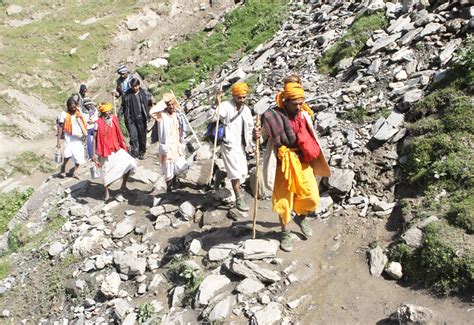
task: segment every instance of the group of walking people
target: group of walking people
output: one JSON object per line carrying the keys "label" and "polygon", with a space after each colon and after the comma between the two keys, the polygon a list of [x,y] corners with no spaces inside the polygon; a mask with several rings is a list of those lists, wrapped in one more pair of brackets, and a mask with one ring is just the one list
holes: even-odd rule
{"label": "group of walking people", "polygon": [[[255,143],[267,143],[263,167],[263,185],[272,191],[272,209],[278,214],[281,226],[281,250],[292,251],[292,241],[288,226],[293,217],[304,236],[311,237],[312,231],[305,216],[315,211],[319,202],[319,193],[316,176],[330,176],[330,170],[318,143],[313,125],[313,112],[304,100],[304,90],[299,76],[291,75],[284,80],[284,88],[277,94],[275,105],[262,114],[260,123],[255,123],[250,109],[246,103],[249,87],[245,82],[238,82],[231,87],[231,100],[222,101],[222,90],[216,92],[216,107],[210,120],[217,120],[224,125],[224,136],[220,148],[227,175],[235,195],[235,207],[241,211],[249,211],[241,187],[248,176],[248,154],[256,150]],[[86,96],[87,86],[81,85],[79,93],[72,96],[67,100],[67,111],[60,114],[57,141],[57,148],[64,133],[64,161],[59,175],[64,175],[67,162],[72,159],[74,166],[70,172],[72,177],[78,178],[77,167],[84,162],[84,139],[87,144],[88,158],[102,168],[105,190],[105,200],[110,198],[108,186],[122,177],[122,188],[126,189],[126,184],[129,174],[137,165],[136,159],[143,159],[146,151],[147,122],[154,117],[158,144],[158,160],[165,178],[167,191],[172,191],[178,174],[184,170],[186,165],[184,141],[186,127],[185,118],[174,95],[167,92],[157,106],[147,91],[141,88],[141,80],[129,72],[125,66],[121,66],[116,70],[120,75],[113,96],[122,99],[121,111],[131,140],[127,149],[120,127],[119,120],[111,103],[101,103],[97,106]]]}

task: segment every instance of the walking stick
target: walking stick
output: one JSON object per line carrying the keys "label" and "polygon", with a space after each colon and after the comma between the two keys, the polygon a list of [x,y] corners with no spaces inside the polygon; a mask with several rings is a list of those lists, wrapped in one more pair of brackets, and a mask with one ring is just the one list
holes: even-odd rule
{"label": "walking stick", "polygon": [[[208,185],[210,186],[212,182],[213,172],[215,159],[217,146],[218,129],[219,127],[220,117],[219,112],[220,114],[220,108],[221,104],[219,99],[216,111],[217,119],[215,129],[214,140],[212,156],[211,163],[210,171],[210,175],[208,181]],[[221,90],[220,85],[219,87],[219,93]]]}
{"label": "walking stick", "polygon": [[[260,138],[257,138],[255,142],[256,148],[255,156],[256,162],[256,169],[255,186],[254,201],[253,222],[253,239],[257,238],[256,237],[256,222],[258,205],[259,183],[259,158],[260,154],[259,150]],[[256,114],[255,128],[258,129],[260,128],[260,119],[258,114]]]}
{"label": "walking stick", "polygon": [[182,114],[191,131],[197,142],[199,147],[201,147],[201,144],[198,138],[186,116],[179,103],[179,102],[176,97],[172,90],[170,90],[170,91],[174,98],[178,106],[179,111],[183,113]]}
{"label": "walking stick", "polygon": [[114,115],[117,115],[116,106],[116,97],[113,95],[112,94],[113,98],[113,105]]}

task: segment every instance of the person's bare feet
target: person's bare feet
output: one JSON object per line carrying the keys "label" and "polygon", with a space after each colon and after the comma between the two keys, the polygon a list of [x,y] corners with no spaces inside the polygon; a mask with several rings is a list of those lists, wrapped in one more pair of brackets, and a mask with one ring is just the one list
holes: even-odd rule
{"label": "person's bare feet", "polygon": [[109,191],[106,187],[104,197],[104,202],[108,201],[110,198],[110,197]]}

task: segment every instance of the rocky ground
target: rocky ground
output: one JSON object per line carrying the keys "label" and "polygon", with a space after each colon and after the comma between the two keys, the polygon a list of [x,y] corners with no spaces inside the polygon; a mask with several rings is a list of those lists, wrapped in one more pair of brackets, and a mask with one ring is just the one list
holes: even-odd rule
{"label": "rocky ground", "polygon": [[[54,210],[67,219],[59,232],[50,236],[47,243],[15,257],[13,274],[1,282],[3,316],[14,323],[22,320],[39,323],[70,322],[76,324],[114,321],[127,324],[154,320],[174,324],[214,321],[261,324],[276,322],[309,324],[316,322],[334,324],[358,323],[423,322],[468,324],[472,318],[472,301],[458,298],[435,299],[422,289],[406,287],[400,265],[388,262],[383,250],[399,232],[404,219],[396,202],[395,174],[404,158],[398,156],[397,147],[405,136],[404,117],[414,103],[424,96],[430,84],[443,78],[448,63],[474,24],[474,11],[467,1],[423,1],[413,9],[381,1],[321,3],[309,0],[305,5],[293,6],[289,19],[273,39],[238,61],[228,63],[213,82],[200,84],[183,104],[194,129],[201,131],[207,122],[209,107],[204,104],[219,83],[226,86],[240,79],[254,80],[251,104],[256,114],[261,114],[270,106],[283,76],[291,71],[299,74],[307,91],[307,101],[316,111],[316,124],[322,146],[334,174],[320,183],[322,202],[311,221],[315,235],[304,241],[296,224],[291,225],[296,246],[291,254],[278,250],[278,223],[268,199],[259,202],[256,240],[251,239],[251,217],[234,210],[229,189],[210,190],[207,186],[211,151],[208,145],[199,146],[188,136],[193,165],[174,194],[164,194],[164,183],[154,159],[153,146],[125,192],[114,191],[114,200],[106,205],[101,201],[102,191],[96,180],[89,180],[87,166],[80,171],[85,180],[79,182],[51,178],[39,188],[8,227],[24,222],[31,233],[40,233]],[[384,9],[390,20],[387,28],[375,31],[358,57],[341,61],[335,76],[320,75],[315,62],[344,32],[358,14]],[[407,230],[402,237],[408,245],[419,246],[421,230],[427,222]],[[347,114],[363,108],[369,119],[355,123],[347,118]],[[249,159],[252,168],[256,160]],[[254,204],[248,192],[248,202]]]}

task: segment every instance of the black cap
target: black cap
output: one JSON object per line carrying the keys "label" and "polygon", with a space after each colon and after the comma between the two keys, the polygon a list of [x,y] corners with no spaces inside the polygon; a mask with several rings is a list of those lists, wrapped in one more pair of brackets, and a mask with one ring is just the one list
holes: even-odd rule
{"label": "black cap", "polygon": [[85,84],[81,84],[80,87],[79,92],[83,92],[87,91],[87,86]]}

